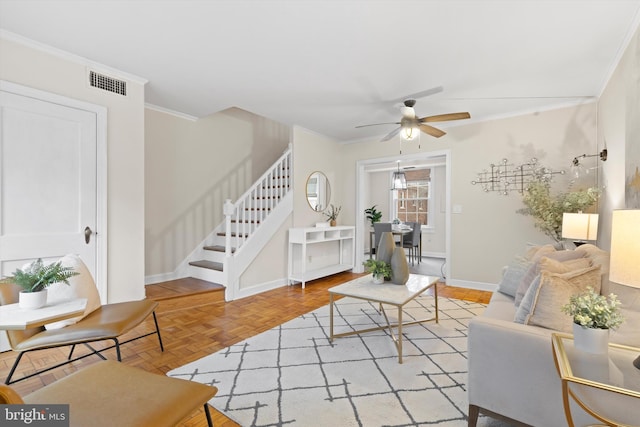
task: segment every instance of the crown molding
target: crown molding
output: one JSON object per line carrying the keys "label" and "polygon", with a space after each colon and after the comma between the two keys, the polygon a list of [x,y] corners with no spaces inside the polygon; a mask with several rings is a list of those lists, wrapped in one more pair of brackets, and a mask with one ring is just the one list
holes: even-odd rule
{"label": "crown molding", "polygon": [[191,121],[197,121],[199,118],[195,116],[162,107],[149,103],[145,103],[145,108],[159,112],[167,114]]}
{"label": "crown molding", "polygon": [[48,54],[76,63],[83,65],[92,69],[92,70],[106,74],[110,76],[130,81],[142,85],[148,84],[148,80],[139,76],[119,70],[71,53],[25,37],[15,33],[0,28],[0,39],[2,39],[21,44]]}

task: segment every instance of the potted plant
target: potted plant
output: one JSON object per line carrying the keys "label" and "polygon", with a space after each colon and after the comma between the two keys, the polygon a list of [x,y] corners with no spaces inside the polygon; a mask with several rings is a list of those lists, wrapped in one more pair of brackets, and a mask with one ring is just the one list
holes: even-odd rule
{"label": "potted plant", "polygon": [[382,213],[376,209],[376,205],[375,205],[370,208],[364,210],[366,217],[370,222],[371,228],[376,222],[380,222],[382,217]]}
{"label": "potted plant", "polygon": [[607,297],[596,293],[592,287],[587,287],[584,292],[571,296],[568,303],[561,307],[562,312],[572,316],[573,322],[574,343],[576,347],[585,351],[593,353],[603,353],[607,350],[609,331],[615,329],[622,323],[623,319],[619,309],[620,303],[615,294],[611,294]]}
{"label": "potted plant", "polygon": [[4,283],[9,282],[14,283],[22,288],[19,297],[19,303],[21,308],[38,308],[45,305],[47,296],[46,288],[55,283],[62,282],[69,285],[68,279],[79,274],[70,267],[63,267],[61,261],[49,264],[44,264],[41,258],[21,268],[16,269],[12,276],[2,280]]}
{"label": "potted plant", "polygon": [[386,278],[390,278],[392,273],[391,265],[386,262],[381,260],[369,259],[363,263],[366,271],[372,274],[374,283],[379,284],[383,283]]}
{"label": "potted plant", "polygon": [[327,216],[329,218],[331,226],[335,226],[337,218],[341,210],[341,206],[336,207],[332,204],[331,203],[329,209],[325,212],[323,212],[323,215]]}
{"label": "potted plant", "polygon": [[559,243],[562,239],[562,225],[563,213],[574,213],[585,211],[595,203],[599,196],[599,190],[596,188],[589,188],[585,190],[573,191],[551,195],[550,183],[543,181],[535,181],[529,185],[527,189],[523,194],[523,201],[525,208],[517,210],[517,213],[533,216],[535,223],[535,227]]}

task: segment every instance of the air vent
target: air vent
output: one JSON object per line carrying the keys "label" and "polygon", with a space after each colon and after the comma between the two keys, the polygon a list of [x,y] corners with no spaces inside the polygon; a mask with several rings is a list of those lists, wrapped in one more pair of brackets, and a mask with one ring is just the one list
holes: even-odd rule
{"label": "air vent", "polygon": [[115,79],[111,77],[97,73],[93,71],[90,71],[90,85],[97,88],[114,93],[126,96],[126,82],[121,80]]}

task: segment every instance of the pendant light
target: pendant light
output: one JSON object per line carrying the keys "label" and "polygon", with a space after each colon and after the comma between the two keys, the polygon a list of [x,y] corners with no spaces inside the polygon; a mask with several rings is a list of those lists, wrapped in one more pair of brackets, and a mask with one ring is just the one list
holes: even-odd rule
{"label": "pendant light", "polygon": [[397,172],[393,172],[392,183],[393,183],[391,191],[392,190],[405,190],[407,189],[407,185],[405,173],[400,171],[399,166],[400,161],[398,161]]}

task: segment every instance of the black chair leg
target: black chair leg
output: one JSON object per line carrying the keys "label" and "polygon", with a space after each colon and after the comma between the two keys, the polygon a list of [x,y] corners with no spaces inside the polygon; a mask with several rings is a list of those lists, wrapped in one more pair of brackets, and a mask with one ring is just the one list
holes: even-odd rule
{"label": "black chair leg", "polygon": [[11,379],[21,359],[24,354],[24,352],[20,352],[17,357],[5,381],[6,386],[7,385],[11,384]]}
{"label": "black chair leg", "polygon": [[159,327],[156,314],[154,310],[153,315],[153,317],[159,342],[162,353],[164,350],[163,344]]}
{"label": "black chair leg", "polygon": [[119,342],[117,338],[114,338],[113,341],[114,341],[114,345],[116,349],[117,357],[118,362],[121,362],[121,354]]}
{"label": "black chair leg", "polygon": [[208,403],[205,403],[204,405],[204,409],[207,420],[207,423],[209,427],[214,427],[210,412]]}
{"label": "black chair leg", "polygon": [[71,346],[70,352],[67,360],[71,360],[73,353],[75,349],[75,344]]}

